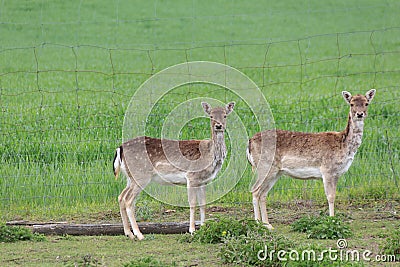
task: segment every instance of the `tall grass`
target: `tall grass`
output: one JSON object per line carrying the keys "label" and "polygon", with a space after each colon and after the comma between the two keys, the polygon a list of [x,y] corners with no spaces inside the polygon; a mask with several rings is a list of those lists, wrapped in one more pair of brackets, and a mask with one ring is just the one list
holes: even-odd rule
{"label": "tall grass", "polygon": [[[39,3],[29,2],[23,7],[16,2],[7,1],[1,4],[2,38],[0,42],[0,91],[1,123],[0,146],[1,164],[0,169],[1,219],[33,217],[59,218],[69,213],[93,212],[93,207],[117,209],[116,197],[124,186],[124,181],[113,181],[112,162],[114,150],[121,142],[124,114],[133,93],[147,78],[166,67],[187,61],[208,60],[229,64],[247,75],[261,88],[272,110],[277,128],[312,132],[344,129],[346,123],[348,108],[339,93],[344,89],[354,93],[364,93],[371,88],[377,88],[377,95],[370,107],[365,127],[364,141],[350,170],[339,180],[338,199],[384,198],[398,199],[399,173],[399,99],[400,31],[397,13],[399,3],[395,2],[364,1],[362,5],[356,2],[336,1],[331,3],[312,1],[305,5],[289,0],[276,3],[245,3],[194,1],[184,1],[167,3],[138,1],[134,4],[118,2],[97,2],[95,7],[86,2],[62,1]],[[237,95],[217,86],[200,84],[178,87],[158,102],[148,120],[147,135],[160,136],[162,124],[169,112],[182,101],[197,97],[213,97],[223,102],[236,101],[235,110],[246,126],[250,136],[259,130],[247,106]],[[271,201],[289,201],[295,199],[324,199],[322,183],[318,181],[299,181],[282,177],[268,196]],[[250,202],[251,196],[248,191],[253,175],[248,167],[236,187],[218,202],[232,204]],[[187,123],[180,133],[182,139],[209,137],[209,122],[205,119],[197,119]]]}

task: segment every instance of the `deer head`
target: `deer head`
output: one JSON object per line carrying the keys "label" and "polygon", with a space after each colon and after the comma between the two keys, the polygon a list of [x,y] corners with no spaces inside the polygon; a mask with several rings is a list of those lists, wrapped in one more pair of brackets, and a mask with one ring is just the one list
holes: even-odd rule
{"label": "deer head", "polygon": [[235,103],[233,102],[228,103],[225,108],[219,107],[215,108],[211,108],[211,106],[207,103],[202,101],[202,105],[205,112],[210,118],[211,128],[213,133],[222,133],[225,131],[226,123],[226,118],[233,110]]}
{"label": "deer head", "polygon": [[355,121],[363,121],[366,116],[367,118],[367,111],[369,103],[370,103],[375,95],[376,90],[372,89],[367,92],[365,96],[363,95],[358,94],[354,96],[350,95],[352,94],[346,91],[343,91],[342,94],[345,100],[350,106],[350,115],[352,120]]}

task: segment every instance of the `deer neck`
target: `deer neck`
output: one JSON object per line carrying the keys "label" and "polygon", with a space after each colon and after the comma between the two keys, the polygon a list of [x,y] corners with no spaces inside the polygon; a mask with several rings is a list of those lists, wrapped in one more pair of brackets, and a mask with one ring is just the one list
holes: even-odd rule
{"label": "deer neck", "polygon": [[212,138],[214,149],[214,160],[218,162],[223,162],[226,156],[226,147],[224,139],[224,132],[213,132],[212,134]]}
{"label": "deer neck", "polygon": [[363,120],[356,121],[352,119],[352,117],[350,113],[349,112],[348,121],[345,131],[344,129],[344,142],[348,145],[346,146],[349,150],[349,153],[355,153],[361,144],[363,134],[364,122]]}

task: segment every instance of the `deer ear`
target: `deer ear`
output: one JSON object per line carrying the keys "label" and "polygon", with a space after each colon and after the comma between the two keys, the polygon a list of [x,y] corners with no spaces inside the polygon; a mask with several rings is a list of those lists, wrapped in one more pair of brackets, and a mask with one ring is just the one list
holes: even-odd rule
{"label": "deer ear", "polygon": [[211,111],[211,107],[207,102],[203,102],[201,103],[206,114],[210,115]]}
{"label": "deer ear", "polygon": [[345,99],[348,104],[350,104],[350,103],[352,96],[350,92],[346,91],[342,91],[342,95],[344,99]]}
{"label": "deer ear", "polygon": [[226,107],[226,115],[230,114],[233,110],[235,103],[236,102],[231,102],[227,104]]}
{"label": "deer ear", "polygon": [[369,90],[366,94],[366,97],[369,103],[370,102],[371,102],[375,95],[376,91],[375,89],[373,89]]}

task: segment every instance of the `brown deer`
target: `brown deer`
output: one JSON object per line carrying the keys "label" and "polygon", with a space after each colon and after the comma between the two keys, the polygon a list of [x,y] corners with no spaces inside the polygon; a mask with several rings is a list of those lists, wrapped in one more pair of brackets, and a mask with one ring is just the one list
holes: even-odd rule
{"label": "brown deer", "polygon": [[254,215],[256,220],[261,220],[269,229],[273,228],[268,219],[266,208],[266,198],[267,194],[281,175],[287,175],[293,178],[302,179],[313,179],[322,178],[329,207],[329,215],[334,217],[334,204],[336,192],[336,187],[339,177],[347,171],[351,165],[358,148],[361,144],[364,124],[364,120],[367,115],[367,107],[374,97],[376,90],[372,89],[367,92],[365,96],[359,94],[352,96],[348,91],[343,91],[342,94],[345,100],[350,106],[347,125],[343,131],[339,132],[331,132],[311,133],[295,132],[280,130],[268,130],[255,134],[249,141],[247,151],[247,157],[254,170],[257,167],[257,179],[252,188]]}
{"label": "brown deer", "polygon": [[[116,151],[113,166],[116,179],[121,170],[127,178],[127,185],[118,198],[125,235],[134,240],[134,235],[140,240],[144,238],[138,227],[135,217],[134,201],[138,194],[152,181],[166,185],[186,185],[190,210],[190,221],[189,232],[193,233],[195,229],[195,216],[196,198],[200,207],[200,223],[203,224],[205,219],[205,207],[206,203],[205,186],[214,179],[221,168],[227,152],[224,137],[227,115],[232,112],[235,103],[231,102],[224,107],[211,108],[208,103],[202,102],[203,109],[211,120],[211,140],[176,140],[160,139],[143,136],[132,139],[122,144]],[[130,228],[129,221],[132,227],[133,233]]]}

